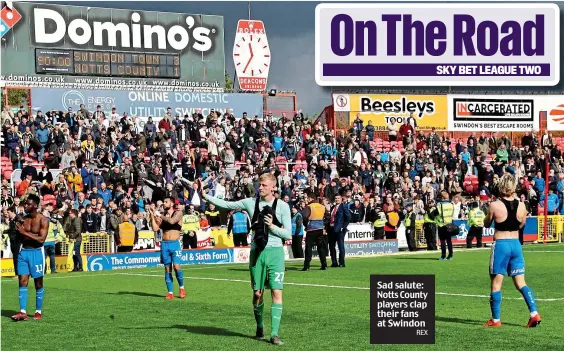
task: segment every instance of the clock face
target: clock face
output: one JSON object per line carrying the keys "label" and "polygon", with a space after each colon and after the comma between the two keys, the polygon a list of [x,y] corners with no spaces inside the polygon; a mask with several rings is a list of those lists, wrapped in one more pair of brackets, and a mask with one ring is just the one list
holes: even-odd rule
{"label": "clock face", "polygon": [[268,44],[265,39],[260,36],[255,35],[250,35],[242,36],[235,45],[233,54],[235,67],[238,73],[247,76],[261,76],[268,71],[270,63],[270,50]]}

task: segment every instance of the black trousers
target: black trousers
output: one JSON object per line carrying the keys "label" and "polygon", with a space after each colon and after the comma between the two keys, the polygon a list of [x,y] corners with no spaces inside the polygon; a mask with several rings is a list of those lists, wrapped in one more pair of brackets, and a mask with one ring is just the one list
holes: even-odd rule
{"label": "black trousers", "polygon": [[195,232],[193,236],[186,234],[183,235],[183,241],[182,239],[183,245],[183,249],[191,249],[189,248],[196,249],[197,247],[197,234],[196,236]]}
{"label": "black trousers", "polygon": [[[332,266],[340,266],[338,265],[345,266],[345,254],[344,239],[347,232],[342,232],[338,233],[331,230],[328,235],[329,245],[329,251],[331,259]],[[335,246],[336,244],[340,252],[338,257],[337,257]]]}
{"label": "black trousers", "polygon": [[384,238],[385,233],[384,231],[384,227],[377,227],[374,229],[374,233],[373,238],[375,240],[383,240]]}
{"label": "black trousers", "polygon": [[397,231],[385,231],[385,238],[388,239],[397,239]]}
{"label": "black trousers", "polygon": [[466,240],[467,248],[472,248],[472,242],[475,236],[477,244],[476,247],[481,249],[482,245],[482,241],[483,227],[478,227],[472,226],[468,232]]}
{"label": "black trousers", "polygon": [[438,233],[440,241],[441,249],[441,256],[442,258],[446,258],[446,250],[448,246],[448,254],[449,252],[448,258],[452,257],[453,255],[453,251],[452,240],[451,236],[447,233],[446,226],[443,226],[438,228]]}
{"label": "black trousers", "polygon": [[234,246],[237,247],[244,246],[248,246],[248,242],[247,237],[248,237],[248,233],[239,233],[237,234],[233,234],[233,236]]}
{"label": "black trousers", "polygon": [[412,228],[406,228],[406,238],[408,246],[408,250],[411,251],[416,251],[417,249],[415,239],[415,229],[414,227]]}
{"label": "black trousers", "polygon": [[304,258],[304,251],[302,245],[303,240],[303,236],[301,235],[296,235],[292,236],[292,242],[291,246],[294,259],[295,258]]}
{"label": "black trousers", "polygon": [[133,250],[133,246],[121,246],[117,248],[117,252],[132,252]]}
{"label": "black trousers", "polygon": [[524,227],[520,229],[519,230],[519,240],[521,245],[523,245],[524,239]]}
{"label": "black trousers", "polygon": [[327,266],[326,257],[327,253],[326,252],[327,245],[325,237],[327,236],[323,235],[323,230],[316,230],[307,232],[306,237],[306,244],[305,253],[304,268],[309,269],[312,258],[312,249],[315,244],[317,248],[322,268]]}
{"label": "black trousers", "polygon": [[11,249],[13,262],[15,275],[18,276],[17,265],[18,261],[18,257],[20,249],[20,244],[18,241],[14,240],[10,240],[10,247]]}
{"label": "black trousers", "polygon": [[424,229],[425,240],[427,244],[427,250],[437,250],[436,233],[436,224],[434,223],[424,223],[423,229]]}

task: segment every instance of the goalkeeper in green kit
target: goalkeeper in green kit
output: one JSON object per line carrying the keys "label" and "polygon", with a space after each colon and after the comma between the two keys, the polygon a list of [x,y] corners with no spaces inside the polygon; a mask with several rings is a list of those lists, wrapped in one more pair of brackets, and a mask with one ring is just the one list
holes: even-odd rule
{"label": "goalkeeper in green kit", "polygon": [[256,335],[257,339],[264,339],[263,313],[264,309],[264,289],[271,289],[272,300],[271,313],[271,344],[282,345],[279,335],[279,331],[282,312],[282,295],[285,267],[283,241],[291,238],[292,223],[290,209],[288,204],[275,198],[274,193],[277,181],[273,174],[264,174],[260,177],[259,198],[249,198],[233,202],[228,202],[205,194],[205,199],[218,207],[230,210],[245,209],[252,219],[253,238],[251,245],[250,261],[249,265],[251,277],[251,283],[254,294],[253,299],[254,314],[257,324]]}

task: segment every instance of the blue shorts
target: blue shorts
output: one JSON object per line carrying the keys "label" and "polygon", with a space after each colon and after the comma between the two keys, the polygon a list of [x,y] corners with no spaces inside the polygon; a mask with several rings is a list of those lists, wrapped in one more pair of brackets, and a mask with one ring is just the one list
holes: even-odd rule
{"label": "blue shorts", "polygon": [[490,269],[489,267],[490,274],[499,274],[511,276],[511,277],[524,274],[525,272],[525,265],[522,247],[518,239],[497,239],[493,244],[491,249],[490,264]]}
{"label": "blue shorts", "polygon": [[44,273],[44,267],[45,259],[44,246],[39,248],[22,248],[18,255],[17,267],[18,271],[18,275],[31,275],[32,279],[37,279],[43,277]]}
{"label": "blue shorts", "polygon": [[161,263],[167,266],[171,264],[181,264],[182,248],[179,240],[163,240],[161,243]]}

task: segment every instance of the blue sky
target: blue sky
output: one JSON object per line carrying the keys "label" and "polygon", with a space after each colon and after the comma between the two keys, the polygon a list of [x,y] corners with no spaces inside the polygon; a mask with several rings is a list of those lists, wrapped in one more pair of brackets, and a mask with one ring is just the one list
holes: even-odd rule
{"label": "blue sky", "polygon": [[[330,89],[321,87],[316,84],[314,76],[314,20],[316,2],[251,2],[251,18],[264,21],[271,49],[272,58],[268,84],[270,88],[287,89],[297,90],[299,108],[310,114],[321,112],[324,107],[331,104]],[[248,18],[248,1],[226,2],[204,1],[186,1],[176,2],[154,1],[149,2],[133,1],[96,1],[82,2],[54,1],[55,4],[68,4],[86,6],[184,13],[191,14],[202,14],[219,15],[224,17],[225,31],[225,45],[226,67],[230,75],[234,76],[234,67],[232,57],[232,49],[238,20]]]}

